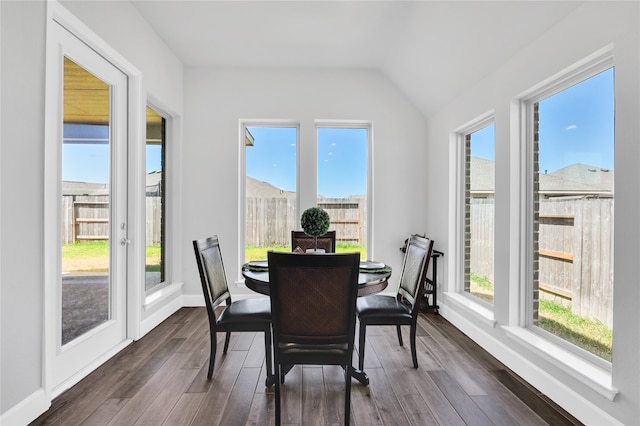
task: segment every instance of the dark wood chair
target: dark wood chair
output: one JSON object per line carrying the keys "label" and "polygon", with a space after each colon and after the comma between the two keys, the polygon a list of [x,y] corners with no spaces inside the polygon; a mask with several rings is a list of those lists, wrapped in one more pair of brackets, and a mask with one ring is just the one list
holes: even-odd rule
{"label": "dark wood chair", "polygon": [[[301,231],[291,231],[291,243],[292,251],[299,252],[305,252],[309,249],[314,249],[314,237],[308,235]],[[328,231],[323,235],[317,237],[317,249],[324,249],[326,253],[335,253],[336,239],[336,231]]]}
{"label": "dark wood chair", "polygon": [[[352,361],[355,333],[355,305],[357,297],[360,253],[321,254],[309,256],[292,253],[284,253],[268,252],[270,295],[274,337],[274,361],[276,377],[282,377],[283,371],[297,364],[330,365],[341,365],[345,370],[345,425],[349,425],[351,392]],[[281,413],[281,380],[276,380],[276,401],[275,413],[276,425],[280,425]],[[318,387],[322,388],[324,383],[318,383]]]}
{"label": "dark wood chair", "polygon": [[359,320],[359,369],[363,370],[365,346],[366,327],[372,325],[396,325],[399,344],[403,345],[401,325],[410,325],[410,344],[414,369],[418,367],[416,349],[416,335],[417,319],[424,291],[427,272],[433,249],[433,240],[412,234],[407,243],[398,290],[396,297],[378,294],[362,297],[357,300],[357,313]]}
{"label": "dark wood chair", "polygon": [[[231,332],[264,332],[267,376],[266,386],[273,382],[272,363],[272,351],[271,316],[270,301],[266,297],[241,300],[233,302],[229,291],[220,248],[218,237],[214,236],[207,238],[193,241],[194,248],[209,320],[211,346],[208,373],[207,377],[211,378],[213,373],[217,344],[217,332],[225,332],[226,334],[223,352],[227,353]],[[216,308],[223,302],[227,304],[216,319]]]}

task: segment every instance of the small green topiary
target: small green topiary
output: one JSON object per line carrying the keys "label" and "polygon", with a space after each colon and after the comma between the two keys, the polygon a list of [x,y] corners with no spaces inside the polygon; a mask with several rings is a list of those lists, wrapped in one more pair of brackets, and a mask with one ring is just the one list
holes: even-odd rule
{"label": "small green topiary", "polygon": [[330,226],[330,218],[328,213],[324,210],[318,207],[311,207],[304,211],[301,217],[301,225],[304,232],[310,236],[317,237],[325,234]]}

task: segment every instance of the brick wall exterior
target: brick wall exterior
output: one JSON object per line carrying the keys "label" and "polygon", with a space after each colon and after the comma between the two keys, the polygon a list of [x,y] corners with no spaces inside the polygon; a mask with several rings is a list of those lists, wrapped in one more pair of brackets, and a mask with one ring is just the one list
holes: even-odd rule
{"label": "brick wall exterior", "polygon": [[533,132],[533,219],[533,257],[532,261],[533,285],[533,304],[532,315],[533,324],[538,325],[539,297],[539,213],[540,209],[539,192],[539,105],[535,102],[533,114],[534,114],[533,121],[534,125]]}
{"label": "brick wall exterior", "polygon": [[469,292],[471,283],[470,277],[471,267],[471,246],[470,242],[471,238],[471,159],[471,134],[467,134],[465,137],[465,199],[464,222],[464,291]]}

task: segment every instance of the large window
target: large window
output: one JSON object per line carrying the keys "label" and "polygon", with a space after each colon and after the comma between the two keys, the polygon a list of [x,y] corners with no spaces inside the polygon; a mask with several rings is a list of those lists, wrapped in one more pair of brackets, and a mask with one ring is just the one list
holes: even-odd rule
{"label": "large window", "polygon": [[146,251],[145,274],[145,291],[157,289],[160,284],[165,283],[165,187],[165,133],[166,119],[151,108],[147,106],[146,111],[146,191]]}
{"label": "large window", "polygon": [[319,127],[317,131],[317,186],[318,190],[317,199],[317,206],[328,212],[331,220],[330,230],[336,230],[336,251],[360,251],[362,260],[367,258],[367,242],[368,218],[367,209],[369,133],[369,127]]}
{"label": "large window", "polygon": [[480,129],[464,134],[465,172],[465,184],[464,247],[464,291],[488,303],[493,304],[494,290],[494,263],[495,169],[495,127],[493,123],[487,124],[485,119],[481,124]]}
{"label": "large window", "polygon": [[532,326],[572,345],[610,361],[612,352],[612,338],[614,183],[614,71],[606,60],[598,68],[582,69],[572,78],[565,78],[569,83],[543,91],[529,102],[529,117],[532,121],[532,153],[530,161],[532,187],[530,228],[531,252],[531,298],[529,319]]}
{"label": "large window", "polygon": [[291,231],[296,229],[297,218],[296,213],[296,170],[297,126],[259,126],[244,126],[245,165],[245,261],[266,259],[268,250],[290,250],[291,242]]}

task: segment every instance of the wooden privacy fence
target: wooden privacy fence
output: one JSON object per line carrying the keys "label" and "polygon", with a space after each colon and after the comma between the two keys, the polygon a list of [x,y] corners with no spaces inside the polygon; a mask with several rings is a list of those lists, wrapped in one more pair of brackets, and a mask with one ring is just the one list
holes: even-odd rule
{"label": "wooden privacy fence", "polygon": [[585,198],[573,200],[546,200],[540,203],[539,238],[539,286],[541,291],[571,301],[572,313],[597,319],[612,328],[613,306],[613,221],[614,199],[601,199]]}
{"label": "wooden privacy fence", "polygon": [[[71,244],[77,241],[107,240],[109,233],[109,204],[107,195],[88,196],[84,195],[64,195],[62,199],[62,244]],[[156,196],[146,196],[146,245],[159,245],[161,240],[161,198]]]}
{"label": "wooden privacy fence", "polygon": [[[269,246],[276,245],[289,246],[291,242],[291,231],[297,229],[298,218],[296,214],[295,203],[295,198],[291,197],[268,198],[264,197],[247,197],[246,202],[246,244],[252,246]],[[363,229],[366,229],[366,223],[362,213],[362,200],[358,198],[350,198],[346,199],[324,199],[318,202],[318,206],[326,210],[331,219],[330,230],[335,230],[337,243],[365,244]]]}
{"label": "wooden privacy fence", "polygon": [[[541,297],[553,298],[570,304],[573,313],[599,320],[611,328],[613,305],[613,220],[614,200],[609,198],[582,198],[578,199],[545,199],[540,201],[538,246],[539,262],[539,286]],[[494,275],[493,249],[494,233],[494,208],[493,199],[474,199],[471,206],[471,272],[493,281]]]}

